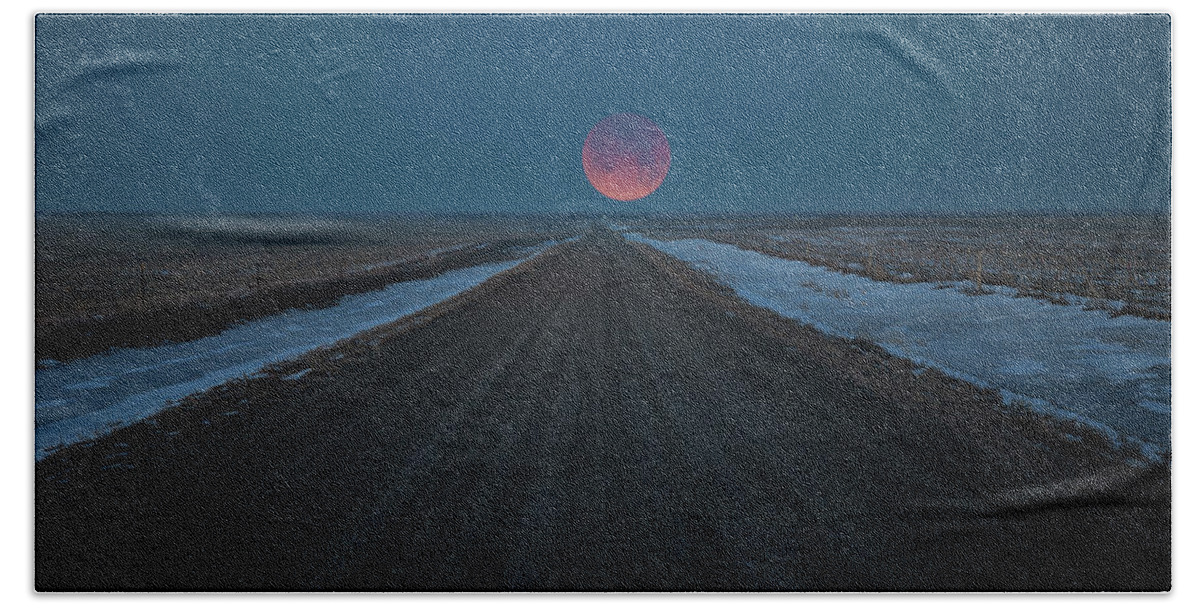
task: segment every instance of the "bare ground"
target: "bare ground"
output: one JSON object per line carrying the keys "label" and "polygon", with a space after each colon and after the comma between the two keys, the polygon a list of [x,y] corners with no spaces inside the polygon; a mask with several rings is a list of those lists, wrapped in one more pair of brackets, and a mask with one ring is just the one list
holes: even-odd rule
{"label": "bare ground", "polygon": [[[518,267],[449,302],[276,369],[268,377],[226,384],[98,441],[65,448],[36,466],[36,585],[39,590],[126,589],[425,589],[1162,590],[1170,587],[1170,466],[1134,462],[1095,435],[1001,405],[996,395],[930,371],[914,376],[912,365],[865,344],[832,338],[745,304],[695,271],[610,233],[594,233]],[[282,377],[307,367],[314,370],[295,381]]]}
{"label": "bare ground", "polygon": [[630,217],[634,229],[663,238],[703,238],[882,281],[907,282],[978,281],[982,285],[1004,285],[1015,289],[1022,295],[1065,305],[1064,293],[1087,299],[1091,307],[1107,310],[1114,315],[1130,315],[1169,321],[1171,312],[1170,215],[1086,215],[1076,216],[1016,215],[972,217],[937,216],[931,217],[864,217],[814,216],[673,218],[669,220]]}
{"label": "bare ground", "polygon": [[301,218],[239,219],[252,225],[252,230],[203,231],[178,218],[172,223],[156,217],[99,215],[37,218],[35,358],[65,361],[98,354],[115,347],[143,347],[213,336],[233,325],[297,308],[323,308],[334,304],[343,296],[379,289],[391,283],[428,278],[458,268],[520,257],[519,248],[579,233],[549,221],[535,227],[511,220],[468,218],[379,218],[306,221]]}

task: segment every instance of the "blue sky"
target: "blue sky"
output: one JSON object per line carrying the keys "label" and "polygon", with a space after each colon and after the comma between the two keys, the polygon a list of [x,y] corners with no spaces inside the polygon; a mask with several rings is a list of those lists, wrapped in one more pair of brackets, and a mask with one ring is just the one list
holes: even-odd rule
{"label": "blue sky", "polygon": [[[1170,21],[1166,15],[618,16],[92,16],[39,16],[36,37],[36,202],[38,212],[95,210],[182,213],[468,211],[473,212],[702,212],[929,213],[1167,211],[1170,198]],[[649,116],[665,131],[672,149],[671,172],[656,193],[632,203],[612,202],[591,189],[582,171],[579,148],[592,124],[617,111]]]}

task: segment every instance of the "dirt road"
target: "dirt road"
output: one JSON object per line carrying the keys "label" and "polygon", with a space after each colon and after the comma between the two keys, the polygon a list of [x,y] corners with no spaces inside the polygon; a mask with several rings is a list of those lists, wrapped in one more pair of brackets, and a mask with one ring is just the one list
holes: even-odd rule
{"label": "dirt road", "polygon": [[94,443],[64,449],[36,466],[36,578],[38,589],[1113,589],[1164,589],[1170,585],[1168,466],[1133,466],[1093,435],[1070,437],[1054,422],[1003,408],[995,395],[894,358],[867,344],[834,339],[745,304],[691,269],[611,233],[597,232],[561,246],[411,320],[382,328],[258,378],[226,385]]}

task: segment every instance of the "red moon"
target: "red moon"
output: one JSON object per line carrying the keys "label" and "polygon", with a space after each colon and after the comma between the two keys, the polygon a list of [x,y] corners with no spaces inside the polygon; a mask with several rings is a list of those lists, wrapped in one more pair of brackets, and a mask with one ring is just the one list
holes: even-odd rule
{"label": "red moon", "polygon": [[609,116],[600,121],[591,129],[583,145],[582,158],[584,171],[590,183],[603,195],[619,201],[631,201],[643,198],[655,191],[662,184],[670,165],[670,149],[665,135],[652,121],[640,115],[629,113],[617,113]]}

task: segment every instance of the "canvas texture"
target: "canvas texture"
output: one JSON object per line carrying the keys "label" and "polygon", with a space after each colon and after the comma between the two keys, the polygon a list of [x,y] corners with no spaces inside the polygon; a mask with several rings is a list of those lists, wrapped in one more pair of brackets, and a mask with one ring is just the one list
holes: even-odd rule
{"label": "canvas texture", "polygon": [[41,14],[35,18],[35,586],[38,591],[1166,591],[1171,589],[1171,19],[1163,14],[727,14],[489,15]]}

